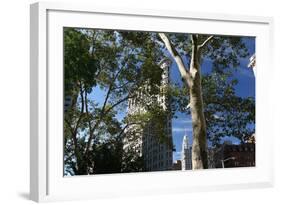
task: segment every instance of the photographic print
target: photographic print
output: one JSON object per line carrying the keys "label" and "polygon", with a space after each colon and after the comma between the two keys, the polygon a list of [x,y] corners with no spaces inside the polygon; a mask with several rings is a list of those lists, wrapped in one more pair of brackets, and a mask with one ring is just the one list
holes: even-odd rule
{"label": "photographic print", "polygon": [[247,36],[233,36],[204,34],[140,31],[113,30],[65,27],[63,31],[64,83],[64,140],[64,176],[162,171],[249,167],[255,167],[255,76],[256,68],[255,45],[255,37]]}

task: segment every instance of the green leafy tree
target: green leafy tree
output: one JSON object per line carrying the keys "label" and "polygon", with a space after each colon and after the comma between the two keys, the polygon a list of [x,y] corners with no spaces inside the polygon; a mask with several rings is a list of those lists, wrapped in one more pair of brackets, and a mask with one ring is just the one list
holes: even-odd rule
{"label": "green leafy tree", "polygon": [[234,137],[242,143],[246,142],[249,138],[255,131],[255,101],[253,97],[249,97],[243,98],[236,95],[235,91],[235,87],[238,83],[237,80],[232,78],[229,74],[225,74],[214,72],[213,73],[203,76],[202,81],[203,90],[204,108],[204,114],[206,119],[207,131],[207,135],[210,142],[215,146],[219,145],[221,141],[225,136],[229,136]]}
{"label": "green leafy tree", "polygon": [[[159,33],[159,37],[163,43],[163,47],[169,52],[170,56],[176,63],[184,83],[188,91],[189,104],[192,120],[193,132],[192,155],[192,165],[193,169],[204,169],[208,168],[207,151],[207,141],[206,120],[204,110],[204,104],[202,90],[202,74],[201,67],[203,59],[210,59],[213,63],[213,69],[222,72],[229,67],[237,67],[239,64],[239,57],[246,57],[248,54],[246,47],[243,42],[242,38],[236,37],[190,34],[171,34]],[[187,64],[184,58],[189,60]]]}
{"label": "green leafy tree", "polygon": [[[252,131],[250,124],[254,122],[254,100],[250,98],[244,99],[237,97],[234,92],[235,80],[229,80],[232,68],[239,67],[239,57],[246,57],[248,53],[242,38],[236,37],[187,34],[169,34],[150,32],[135,32],[68,28],[64,32],[64,45],[65,97],[71,96],[71,106],[66,110],[64,120],[65,170],[68,174],[74,175],[100,173],[111,173],[121,171],[143,171],[143,159],[137,154],[138,150],[130,150],[124,154],[122,141],[126,133],[131,135],[133,142],[140,136],[141,130],[153,120],[156,134],[160,141],[164,142],[167,138],[164,131],[166,120],[172,117],[176,111],[190,112],[192,117],[193,133],[193,169],[207,168],[207,135],[214,144],[226,135],[233,136],[245,141],[246,135]],[[167,86],[165,93],[161,87],[161,76],[163,72],[158,63],[165,58],[169,58],[176,63],[181,75],[184,85],[180,90],[174,85]],[[116,118],[118,111],[125,109],[130,99],[134,99],[145,108],[146,112],[129,115],[121,122]],[[168,95],[169,103],[168,109],[163,109],[157,102],[148,98],[159,94]],[[212,74],[203,76],[201,69],[202,62],[207,59],[213,62]],[[94,95],[97,88],[103,91],[105,95],[103,102],[98,102],[89,95]],[[140,90],[146,98],[139,98],[138,94]],[[150,89],[143,89],[146,85]],[[239,105],[238,109],[233,105]]]}
{"label": "green leafy tree", "polygon": [[[124,125],[116,119],[117,111],[124,110],[129,99],[136,97],[136,91],[140,86],[146,85],[150,87],[146,94],[151,94],[157,92],[157,87],[161,82],[161,77],[162,71],[158,64],[159,56],[161,51],[153,41],[147,37],[149,33],[136,32],[134,33],[128,32],[67,28],[64,32],[64,45],[65,97],[71,96],[72,102],[70,108],[66,110],[64,120],[65,166],[65,171],[69,174],[73,175],[90,174],[101,172],[115,172],[120,169],[122,163],[119,159],[111,163],[110,156],[116,159],[113,155],[120,157],[120,150],[122,146],[122,139],[125,129],[135,123],[131,121]],[[96,99],[92,99],[89,95],[95,95],[95,87],[106,93],[102,103],[98,103]],[[102,165],[101,160],[101,156],[111,164],[111,171],[107,165]],[[116,139],[119,143],[113,143],[112,147],[108,145],[111,139]],[[146,37],[139,42],[139,38],[144,35]],[[107,152],[110,148],[111,152]]]}

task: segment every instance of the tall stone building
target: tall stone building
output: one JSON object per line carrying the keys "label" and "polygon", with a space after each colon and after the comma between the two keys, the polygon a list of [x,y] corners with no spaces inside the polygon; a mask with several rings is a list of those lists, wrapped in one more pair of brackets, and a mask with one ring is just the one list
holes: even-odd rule
{"label": "tall stone building", "polygon": [[191,170],[192,168],[192,149],[188,142],[188,136],[186,135],[184,135],[182,145],[182,153],[181,157],[182,165],[182,170]]}
{"label": "tall stone building", "polygon": [[[163,130],[166,132],[167,140],[160,142],[159,137],[159,133],[155,132],[154,122],[150,121],[143,127],[136,125],[130,126],[125,132],[125,138],[123,142],[123,149],[125,153],[131,151],[133,151],[136,155],[141,156],[143,160],[144,166],[142,171],[155,171],[172,170],[173,168],[172,152],[173,152],[171,118],[169,115]],[[146,108],[139,101],[147,102],[151,101],[156,102],[165,110],[169,108],[169,100],[166,95],[162,94],[155,95],[149,96],[143,94],[142,89],[149,89],[149,86],[146,85],[137,92],[137,97],[130,99],[128,103],[128,115],[133,115],[139,113],[146,113]],[[169,60],[164,60],[158,65],[163,69],[162,76],[161,84],[159,90],[164,88],[168,85],[170,80],[169,71],[170,64]]]}

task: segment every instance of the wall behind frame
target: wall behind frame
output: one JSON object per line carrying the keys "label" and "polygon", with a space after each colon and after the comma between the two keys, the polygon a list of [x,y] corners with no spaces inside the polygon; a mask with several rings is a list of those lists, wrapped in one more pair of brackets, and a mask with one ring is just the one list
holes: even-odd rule
{"label": "wall behind frame", "polygon": [[[0,124],[1,130],[0,134],[1,138],[0,159],[0,204],[34,204],[28,200],[29,184],[29,4],[36,1],[24,0],[12,0],[2,2],[1,7],[0,46],[1,44],[0,54],[1,58],[0,63],[0,91],[1,95],[0,106],[1,119]],[[107,0],[101,1],[94,0],[90,1],[101,6],[145,8],[171,10],[188,10],[200,12],[231,13],[239,15],[250,15],[273,16],[275,21],[274,33],[275,39],[274,53],[276,53],[274,73],[272,77],[273,89],[269,91],[274,98],[271,109],[275,120],[272,124],[274,130],[275,146],[275,178],[276,184],[275,188],[265,189],[260,189],[228,191],[218,192],[193,193],[163,196],[152,196],[133,198],[112,199],[95,201],[64,202],[63,204],[90,204],[94,203],[103,204],[143,204],[147,203],[152,204],[178,204],[182,203],[197,204],[235,204],[239,203],[244,204],[248,203],[273,204],[277,204],[281,201],[280,197],[281,189],[281,171],[280,162],[281,150],[277,149],[281,144],[279,126],[280,128],[281,102],[281,94],[279,90],[281,86],[281,69],[279,68],[281,64],[281,58],[276,54],[281,52],[280,46],[281,26],[281,14],[278,8],[278,1],[269,0],[251,1],[239,0],[226,2],[222,0],[205,1],[201,0],[194,1],[178,0],[171,1],[167,0],[156,1],[146,0],[139,1],[121,0],[117,1],[111,0]],[[273,68],[268,68],[270,72]]]}

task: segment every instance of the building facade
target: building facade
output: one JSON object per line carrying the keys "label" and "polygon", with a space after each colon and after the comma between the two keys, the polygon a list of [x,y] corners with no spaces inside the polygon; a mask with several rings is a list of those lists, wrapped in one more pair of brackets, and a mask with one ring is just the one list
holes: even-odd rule
{"label": "building facade", "polygon": [[[136,125],[130,126],[125,132],[125,138],[123,144],[123,149],[125,153],[129,150],[134,151],[137,155],[141,156],[143,160],[144,166],[142,171],[154,171],[173,170],[173,165],[172,154],[173,150],[172,135],[171,118],[172,117],[168,116],[163,130],[168,139],[163,142],[161,142],[159,138],[159,133],[155,132],[155,122],[150,121],[143,127]],[[145,107],[139,102],[143,100],[144,102],[155,101],[165,110],[169,108],[169,100],[166,95],[162,94],[155,95],[149,96],[144,95],[140,89],[136,94],[137,97],[129,99],[128,106],[128,115],[133,115],[139,113],[145,113],[146,111]],[[164,60],[158,65],[163,69],[160,90],[169,84],[170,79],[169,72],[170,63],[168,60]],[[150,89],[145,84],[143,89]],[[148,98],[150,99],[143,99]]]}
{"label": "building facade", "polygon": [[218,148],[217,149],[215,155],[214,153],[215,165],[216,168],[220,168],[225,167],[223,168],[238,167],[254,167],[255,165],[255,143],[250,143],[236,144],[224,143]]}

